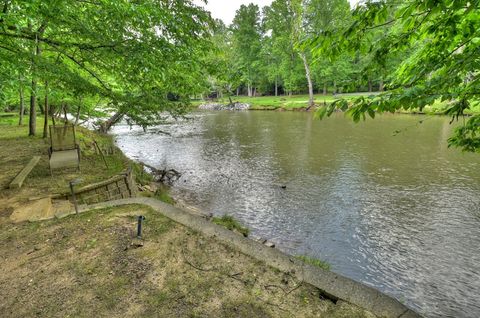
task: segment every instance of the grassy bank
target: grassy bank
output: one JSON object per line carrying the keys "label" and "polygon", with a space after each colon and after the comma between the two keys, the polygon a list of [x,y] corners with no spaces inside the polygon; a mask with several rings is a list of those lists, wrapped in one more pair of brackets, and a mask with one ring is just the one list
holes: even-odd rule
{"label": "grassy bank", "polygon": [[[294,95],[292,96],[277,96],[279,97],[271,96],[252,97],[242,96],[232,96],[232,101],[237,102],[250,104],[252,110],[296,110],[305,109],[308,105],[309,95]],[[337,95],[335,98],[333,95],[319,95],[321,94],[315,96],[315,103],[321,105],[330,103],[342,96],[349,99],[363,95],[359,94]],[[229,98],[221,98],[216,101],[220,103],[229,103]],[[199,105],[203,102],[195,102],[196,105]]]}
{"label": "grassy bank", "polygon": [[[51,140],[42,138],[43,130],[43,118],[37,118],[37,136],[28,136],[28,124],[18,126],[18,115],[12,116],[0,116],[0,159],[2,163],[0,167],[0,189],[4,189],[0,194],[0,198],[14,194],[22,199],[54,193],[63,193],[68,188],[70,180],[80,179],[79,187],[89,184],[105,180],[124,171],[130,167],[134,168],[137,184],[148,184],[153,180],[152,176],[142,170],[141,166],[128,158],[115,146],[112,136],[92,131],[82,127],[76,127],[76,135],[81,151],[81,172],[73,169],[54,170],[51,178],[48,162],[48,149]],[[28,177],[22,188],[13,192],[7,189],[9,183],[23,167],[34,156],[40,156],[41,160]],[[166,200],[170,200],[167,188],[160,188],[156,193]],[[29,118],[25,117],[23,123],[28,123]],[[100,154],[96,148],[100,148],[104,156]]]}
{"label": "grassy bank", "polygon": [[[291,96],[277,96],[279,97],[271,96],[252,97],[242,96],[232,96],[232,101],[237,102],[250,104],[252,110],[302,110],[308,107],[308,95],[295,95]],[[344,98],[350,100],[362,96],[369,96],[369,93],[354,93],[350,94],[339,94],[335,96],[331,95],[323,95],[319,94],[314,96],[315,104],[318,106],[329,104],[340,98]],[[444,102],[437,102],[432,105],[424,108],[420,113],[433,114],[442,114],[448,106],[448,103]],[[466,111],[467,114],[476,114],[480,113],[480,105],[477,105]],[[222,103],[229,103],[229,99],[227,98],[216,99],[215,102]],[[401,110],[400,113],[419,113],[419,110]],[[196,101],[192,104],[198,106],[205,102]]]}
{"label": "grassy bank", "polygon": [[[43,119],[37,119],[37,136],[28,137],[28,125],[18,126],[18,116],[12,117],[0,117],[0,171],[0,188],[4,189],[0,195],[0,198],[13,195],[22,199],[27,199],[31,197],[52,193],[64,192],[68,187],[70,181],[77,178],[81,179],[80,186],[104,180],[123,171],[132,163],[120,151],[116,150],[111,137],[107,135],[101,135],[83,128],[77,128],[77,140],[81,149],[81,172],[71,169],[54,171],[52,178],[50,174],[48,160],[49,139],[42,139],[43,125]],[[19,190],[7,190],[8,184],[33,156],[40,156],[41,160],[25,181],[24,186]],[[106,166],[99,153],[95,152],[94,140],[105,154]],[[23,121],[28,124],[28,117]]]}
{"label": "grassy bank", "polygon": [[[53,317],[210,317],[374,317],[356,307],[343,302],[334,303],[323,298],[316,288],[296,280],[293,276],[273,269],[210,238],[205,237],[178,224],[143,206],[133,205],[91,212],[60,220],[14,225],[4,223],[0,225],[0,240],[4,243],[0,253],[2,268],[0,275],[0,287],[3,296],[0,300],[0,316],[5,317],[24,317],[28,316]],[[142,248],[134,243],[136,215],[145,215]]]}

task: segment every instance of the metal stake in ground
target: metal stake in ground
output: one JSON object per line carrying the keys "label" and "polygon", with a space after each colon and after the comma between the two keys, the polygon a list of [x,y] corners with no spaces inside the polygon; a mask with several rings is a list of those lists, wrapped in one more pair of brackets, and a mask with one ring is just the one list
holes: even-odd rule
{"label": "metal stake in ground", "polygon": [[143,216],[138,216],[137,234],[137,238],[140,239],[142,238],[142,223],[146,218]]}
{"label": "metal stake in ground", "polygon": [[74,189],[74,187],[75,185],[80,183],[81,181],[81,179],[75,179],[69,182],[72,198],[74,205],[76,214],[78,214],[79,213],[78,208],[77,200],[76,199],[76,195]]}

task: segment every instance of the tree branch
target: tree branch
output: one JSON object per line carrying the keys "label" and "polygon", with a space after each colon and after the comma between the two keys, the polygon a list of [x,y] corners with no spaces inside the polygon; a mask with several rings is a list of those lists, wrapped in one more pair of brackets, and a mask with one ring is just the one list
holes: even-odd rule
{"label": "tree branch", "polygon": [[112,91],[98,75],[93,71],[83,65],[84,64],[78,61],[72,56],[64,52],[61,52],[61,53],[72,61],[79,66],[79,67],[87,72],[100,83],[103,88],[109,92],[111,92]]}
{"label": "tree branch", "polygon": [[[39,36],[38,41],[46,43],[50,45],[60,46],[67,47],[76,47],[82,50],[93,50],[97,49],[106,48],[114,49],[121,44],[126,42],[129,40],[124,40],[119,42],[104,44],[97,44],[95,45],[86,43],[68,42],[62,42],[54,40]],[[9,37],[25,39],[33,41],[36,41],[35,34],[31,33],[29,34],[23,31],[20,33],[16,33],[0,32],[0,36],[4,36]],[[46,27],[47,26],[36,31],[41,35]],[[11,30],[16,31],[16,28],[9,27],[8,29]]]}

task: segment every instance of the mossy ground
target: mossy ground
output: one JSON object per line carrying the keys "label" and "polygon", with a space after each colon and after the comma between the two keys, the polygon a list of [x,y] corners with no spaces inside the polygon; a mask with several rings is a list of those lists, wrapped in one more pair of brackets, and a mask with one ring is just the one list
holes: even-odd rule
{"label": "mossy ground", "polygon": [[[211,238],[207,238],[164,217],[147,207],[131,205],[116,208],[93,211],[59,220],[34,223],[11,224],[7,222],[0,222],[0,232],[2,268],[0,275],[0,317],[7,317],[243,317],[373,317],[355,306],[340,302],[336,304],[322,297],[317,289],[251,258]],[[143,228],[143,248],[131,244],[135,241],[137,214],[146,216]]]}

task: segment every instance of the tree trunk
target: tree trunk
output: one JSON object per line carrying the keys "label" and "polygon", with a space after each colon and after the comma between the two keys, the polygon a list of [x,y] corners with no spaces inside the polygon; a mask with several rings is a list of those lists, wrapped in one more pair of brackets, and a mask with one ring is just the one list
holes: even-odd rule
{"label": "tree trunk", "polygon": [[56,124],[55,120],[56,110],[55,112],[52,108],[51,110],[51,114],[52,124],[54,127]]}
{"label": "tree trunk", "polygon": [[111,127],[121,120],[123,116],[123,113],[119,112],[117,112],[110,118],[106,121],[101,124],[99,128],[100,132],[105,133],[107,133]]}
{"label": "tree trunk", "polygon": [[333,90],[333,94],[336,95],[337,93],[337,84],[335,79],[333,83],[334,87]]}
{"label": "tree trunk", "polygon": [[278,94],[278,78],[276,75],[275,80],[275,95],[277,98]]}
{"label": "tree trunk", "polygon": [[32,79],[31,86],[30,104],[29,119],[29,136],[35,136],[36,132],[36,98],[37,84],[35,79]]}
{"label": "tree trunk", "polygon": [[253,90],[253,95],[252,93],[253,97],[256,97],[256,91],[257,93],[256,88],[256,86]]}
{"label": "tree trunk", "polygon": [[327,82],[324,82],[323,89],[323,95],[327,95],[328,91],[327,84]]}
{"label": "tree trunk", "polygon": [[250,84],[248,82],[247,87],[247,91],[248,97],[251,97],[252,95],[252,89]]}
{"label": "tree trunk", "polygon": [[23,123],[23,119],[25,111],[24,96],[23,88],[23,84],[21,83],[21,79],[20,77],[19,95],[20,99],[20,103],[19,120],[19,125],[22,125]]}
{"label": "tree trunk", "polygon": [[[32,79],[31,86],[30,105],[29,132],[29,136],[35,136],[36,132],[36,110],[37,102],[36,98],[37,92],[37,86],[35,66],[36,61],[34,59],[32,62]],[[35,40],[35,54],[37,57],[41,55],[41,50],[40,45],[38,39],[38,33]]]}
{"label": "tree trunk", "polygon": [[237,87],[236,96],[238,97],[239,96],[240,88],[241,87]]}
{"label": "tree trunk", "polygon": [[371,92],[373,91],[373,87],[371,79],[369,79],[368,82],[368,91]]}
{"label": "tree trunk", "polygon": [[308,110],[314,106],[314,100],[313,83],[311,77],[310,68],[308,64],[307,59],[304,53],[300,53],[300,56],[303,61],[305,69],[306,76],[308,83],[309,96],[309,100],[307,110]]}
{"label": "tree trunk", "polygon": [[379,91],[382,92],[384,91],[384,83],[383,78],[381,78],[379,86]]}
{"label": "tree trunk", "polygon": [[47,138],[48,136],[48,121],[49,113],[48,94],[48,81],[45,81],[45,91],[44,110],[44,121],[43,134],[43,138]]}
{"label": "tree trunk", "polygon": [[66,125],[68,122],[67,109],[68,111],[68,104],[64,103],[63,105],[64,121]]}

